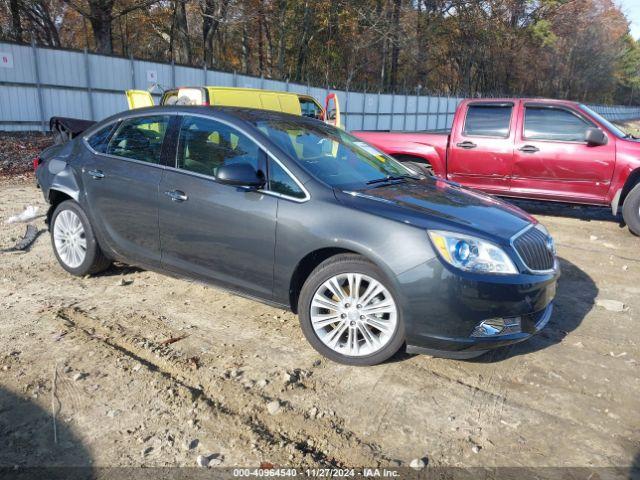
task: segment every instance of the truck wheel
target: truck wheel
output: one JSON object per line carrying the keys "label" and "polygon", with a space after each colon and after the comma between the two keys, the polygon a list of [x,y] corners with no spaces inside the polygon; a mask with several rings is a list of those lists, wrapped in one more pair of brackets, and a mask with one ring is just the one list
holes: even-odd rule
{"label": "truck wheel", "polygon": [[111,260],[105,256],[97,242],[88,218],[79,204],[72,200],[66,200],[57,206],[51,218],[50,228],[52,244],[55,256],[62,267],[70,273],[76,276],[83,276],[89,274],[94,274],[104,270],[111,264]]}
{"label": "truck wheel", "polygon": [[640,237],[640,184],[637,184],[628,194],[624,201],[623,208],[623,218],[631,233]]}
{"label": "truck wheel", "polygon": [[420,174],[432,176],[434,175],[433,167],[427,162],[420,161],[415,157],[403,155],[397,155],[393,157],[402,163],[406,166]]}
{"label": "truck wheel", "polygon": [[309,343],[322,355],[334,361],[349,365],[374,365],[385,361],[397,352],[405,341],[405,333],[401,310],[391,285],[384,274],[379,268],[362,257],[354,254],[340,254],[325,260],[310,274],[301,291],[298,308],[302,330]]}

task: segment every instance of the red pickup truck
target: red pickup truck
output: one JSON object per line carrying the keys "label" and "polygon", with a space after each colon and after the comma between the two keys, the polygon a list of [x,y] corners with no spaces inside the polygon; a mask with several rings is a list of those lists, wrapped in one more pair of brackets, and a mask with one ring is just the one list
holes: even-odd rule
{"label": "red pickup truck", "polygon": [[400,160],[411,163],[440,177],[496,195],[532,199],[611,206],[614,216],[620,209],[631,232],[640,236],[640,141],[622,130],[586,106],[574,102],[543,99],[467,99],[458,106],[450,132],[352,132],[358,137]]}

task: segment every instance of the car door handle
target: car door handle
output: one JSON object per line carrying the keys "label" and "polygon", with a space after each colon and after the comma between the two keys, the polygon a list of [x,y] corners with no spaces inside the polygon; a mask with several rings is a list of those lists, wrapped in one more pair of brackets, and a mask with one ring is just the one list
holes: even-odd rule
{"label": "car door handle", "polygon": [[518,149],[520,151],[526,153],[535,153],[539,151],[540,149],[532,145],[526,145]]}
{"label": "car door handle", "polygon": [[188,196],[183,192],[179,190],[174,190],[172,191],[166,191],[165,194],[170,197],[172,201],[177,202],[182,202],[188,200]]}
{"label": "car door handle", "polygon": [[465,149],[472,149],[477,147],[478,146],[474,143],[470,141],[465,141],[463,142],[457,143],[456,146]]}
{"label": "car door handle", "polygon": [[95,170],[90,170],[87,172],[92,178],[97,179],[101,179],[105,177],[104,173],[100,170],[94,169]]}

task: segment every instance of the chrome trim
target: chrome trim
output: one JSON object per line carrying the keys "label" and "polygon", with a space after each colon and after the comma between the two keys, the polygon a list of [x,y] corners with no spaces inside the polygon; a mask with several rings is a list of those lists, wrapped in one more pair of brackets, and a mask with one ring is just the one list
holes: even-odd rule
{"label": "chrome trim", "polygon": [[[274,161],[289,175],[305,194],[305,198],[300,198],[292,197],[267,190],[260,189],[256,191],[269,195],[274,196],[299,203],[303,203],[307,201],[311,198],[310,194],[301,181],[272,153],[269,150],[266,146],[253,135],[242,128],[232,123],[220,118],[198,113],[184,112],[177,112],[177,116],[186,116],[199,117],[219,122],[235,129],[247,137],[251,140]],[[215,177],[201,175],[206,178],[209,178],[218,183]],[[186,170],[177,169],[184,173]],[[166,167],[170,169],[174,167]]]}
{"label": "chrome trim", "polygon": [[[255,143],[274,161],[285,171],[305,194],[305,198],[299,198],[293,197],[268,190],[260,189],[256,191],[266,195],[272,196],[299,203],[304,203],[311,199],[311,195],[305,187],[303,183],[274,155],[265,147],[265,145],[245,130],[230,122],[218,118],[203,114],[187,112],[171,112],[164,115],[173,116],[195,116],[219,122],[235,129],[245,135]],[[175,167],[141,161],[134,159],[104,153],[94,150],[88,142],[88,138],[94,134],[82,136],[83,144],[89,149],[91,153],[109,158],[126,161],[178,172],[210,180],[220,184],[215,177],[210,176]],[[147,112],[136,114],[124,115],[103,126],[104,127],[120,122],[129,118],[144,116],[153,116]]]}
{"label": "chrome trim", "polygon": [[512,249],[515,253],[518,259],[528,272],[535,274],[546,274],[555,273],[557,270],[557,258],[554,254],[554,264],[553,268],[546,270],[537,270],[531,269],[521,256],[518,250],[515,246],[514,242],[518,238],[531,229],[536,227],[536,224],[529,224],[510,238],[509,243]]}

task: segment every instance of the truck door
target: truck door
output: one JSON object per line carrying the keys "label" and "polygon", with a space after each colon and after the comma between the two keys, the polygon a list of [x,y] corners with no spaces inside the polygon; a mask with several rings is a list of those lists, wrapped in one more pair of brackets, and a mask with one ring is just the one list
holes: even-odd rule
{"label": "truck door", "polygon": [[463,118],[452,129],[447,169],[449,179],[467,186],[498,194],[508,192],[513,158],[513,148],[516,124],[514,102],[494,102],[483,101],[469,103],[461,106]]}
{"label": "truck door", "polygon": [[567,200],[594,203],[602,203],[608,192],[615,165],[615,143],[611,137],[606,145],[592,146],[585,142],[585,133],[588,128],[598,127],[584,115],[569,106],[557,105],[541,102],[528,102],[523,105],[523,118],[516,137],[511,187],[512,192],[538,198],[562,201]]}
{"label": "truck door", "polygon": [[129,109],[141,108],[154,106],[154,102],[152,96],[148,91],[144,90],[126,90],[126,95]]}
{"label": "truck door", "polygon": [[341,119],[339,102],[337,94],[331,93],[326,96],[325,102],[325,123],[335,126],[339,128],[343,128],[341,123]]}

